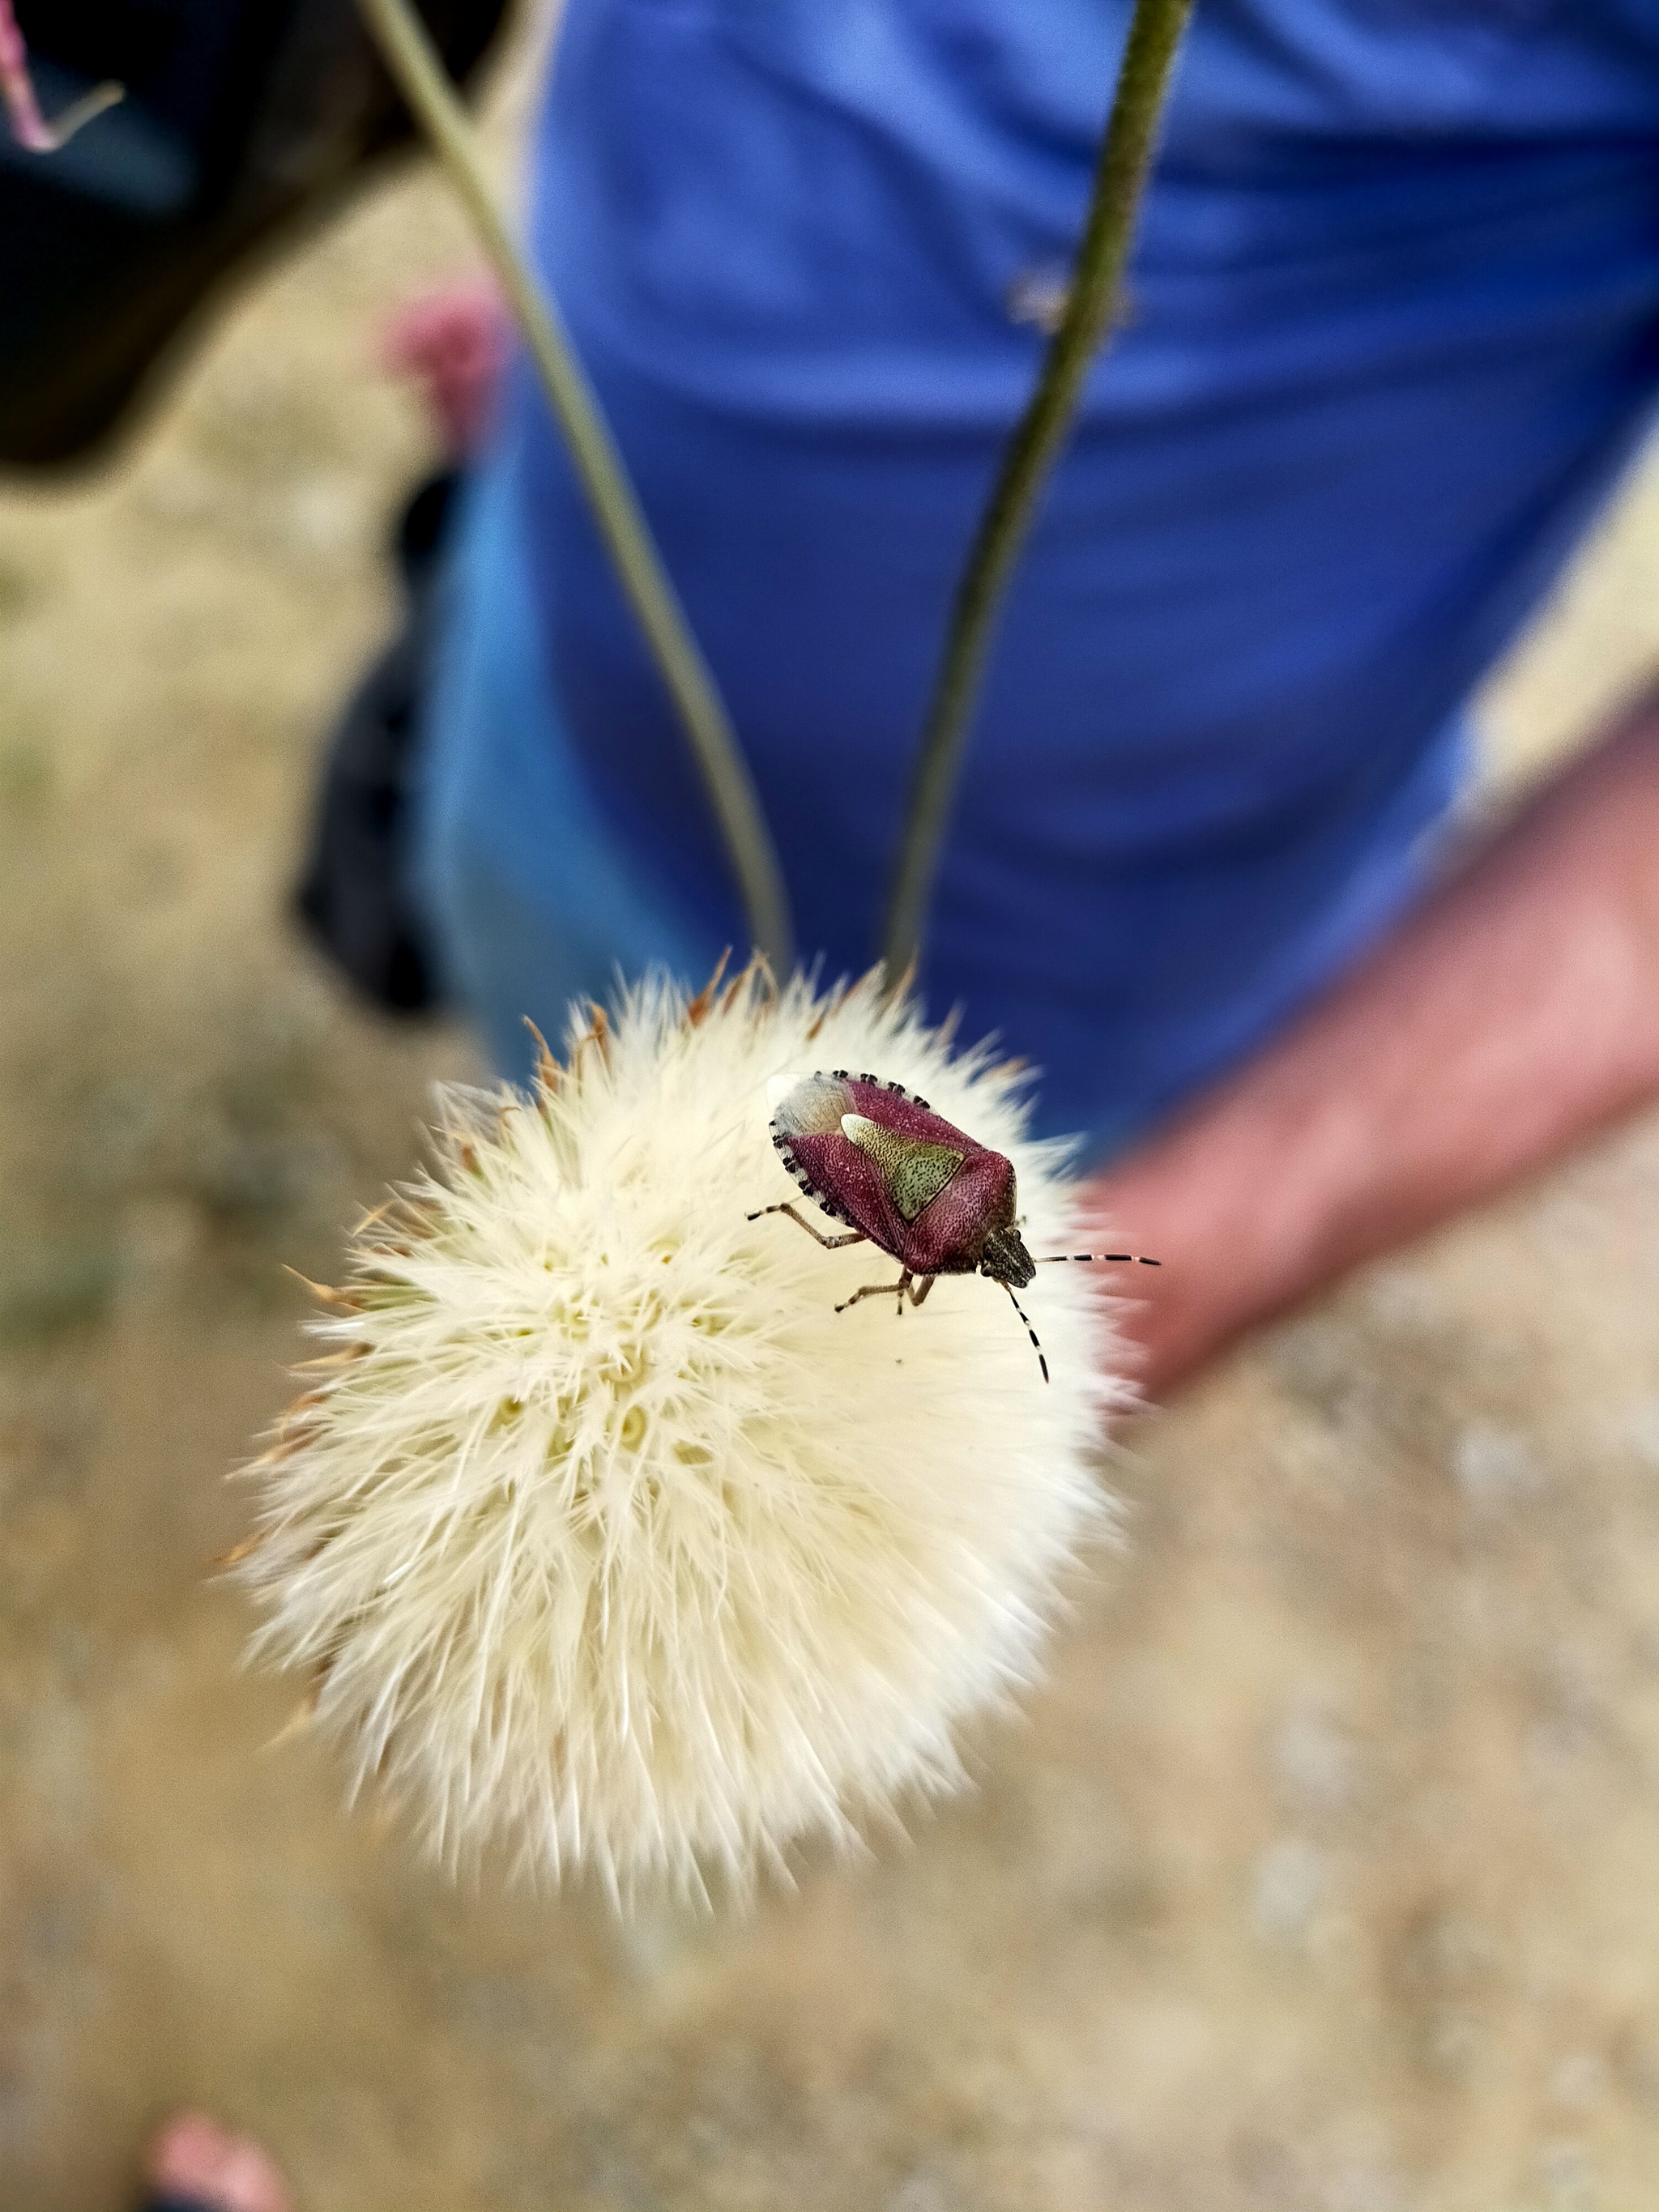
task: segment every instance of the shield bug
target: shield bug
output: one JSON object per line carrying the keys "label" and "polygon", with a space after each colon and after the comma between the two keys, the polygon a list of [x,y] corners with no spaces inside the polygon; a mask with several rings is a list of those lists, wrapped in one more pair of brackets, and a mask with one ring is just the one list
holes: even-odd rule
{"label": "shield bug", "polygon": [[[829,1250],[868,1241],[898,1261],[902,1271],[896,1283],[867,1285],[836,1308],[838,1313],[871,1296],[896,1295],[897,1314],[907,1298],[919,1309],[939,1274],[981,1273],[1004,1286],[1034,1345],[1045,1382],[1048,1378],[1046,1357],[1015,1292],[1033,1280],[1036,1266],[1018,1231],[1015,1170],[1010,1160],[942,1119],[921,1098],[892,1081],[838,1069],[779,1079],[771,1089],[773,1146],[802,1189],[824,1212],[847,1224],[847,1233],[825,1237],[789,1202],[765,1207],[746,1218],[784,1213]],[[1054,1261],[1131,1263],[1138,1255],[1117,1253],[1049,1255]]]}

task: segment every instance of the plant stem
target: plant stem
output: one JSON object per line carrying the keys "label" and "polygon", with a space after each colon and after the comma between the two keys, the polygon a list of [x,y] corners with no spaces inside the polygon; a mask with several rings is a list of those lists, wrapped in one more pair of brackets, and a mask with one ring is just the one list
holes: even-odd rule
{"label": "plant stem", "polygon": [[907,973],[917,953],[951,805],[1002,599],[1025,540],[1043,484],[1066,441],[1085,381],[1114,317],[1173,63],[1193,0],[1137,0],[1063,317],[1048,348],[1036,389],[1012,438],[957,590],[950,629],[923,733],[886,920],[882,957],[890,979]]}
{"label": "plant stem", "polygon": [[361,9],[410,106],[422,125],[506,292],[624,591],[687,733],[721,830],[756,945],[781,979],[793,965],[790,918],[781,867],[732,726],[654,542],[620,455],[553,302],[539,287],[506,227],[483,167],[471,125],[410,0],[360,0]]}

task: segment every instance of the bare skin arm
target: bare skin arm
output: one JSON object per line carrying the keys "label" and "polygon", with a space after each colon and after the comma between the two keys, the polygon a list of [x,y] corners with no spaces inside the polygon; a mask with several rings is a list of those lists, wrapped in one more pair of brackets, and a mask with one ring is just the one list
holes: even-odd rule
{"label": "bare skin arm", "polygon": [[1165,1262],[1128,1329],[1143,1352],[1142,1388],[1159,1396],[1252,1324],[1297,1303],[1357,1264],[1394,1247],[1557,1159],[1582,1138],[1659,1096],[1659,697],[1650,697],[1602,745],[1567,769],[1391,939],[1281,1037],[1095,1182],[1100,1216]]}

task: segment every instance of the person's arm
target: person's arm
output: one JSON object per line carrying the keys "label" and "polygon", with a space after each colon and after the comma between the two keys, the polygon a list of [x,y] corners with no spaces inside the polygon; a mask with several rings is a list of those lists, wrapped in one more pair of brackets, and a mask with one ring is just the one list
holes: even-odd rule
{"label": "person's arm", "polygon": [[1339,1275],[1550,1163],[1585,1135],[1659,1095],[1659,700],[1651,699],[1607,743],[1574,764],[1365,963],[1283,1035],[1142,1147],[1102,1173],[1092,1188],[1101,1219],[1164,1262],[1162,1275],[1133,1285],[1145,1302],[1127,1325],[1146,1360],[1139,1378],[1148,1396],[1161,1395],[1251,1324],[1293,1304]]}

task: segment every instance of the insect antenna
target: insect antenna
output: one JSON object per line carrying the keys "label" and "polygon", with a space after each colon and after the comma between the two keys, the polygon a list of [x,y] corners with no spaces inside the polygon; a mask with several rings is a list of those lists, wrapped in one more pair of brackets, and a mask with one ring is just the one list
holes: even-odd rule
{"label": "insect antenna", "polygon": [[1153,1267],[1161,1267],[1161,1261],[1156,1259],[1125,1253],[1043,1255],[1036,1264],[1051,1264],[1065,1262],[1091,1263],[1098,1262],[1127,1264],[1134,1263]]}
{"label": "insect antenna", "polygon": [[1029,1338],[1037,1354],[1042,1378],[1047,1384],[1049,1381],[1049,1375],[1044,1353],[1029,1317],[1023,1310],[1011,1286],[1005,1282],[1002,1285],[1007,1292],[1015,1310],[1026,1328]]}

